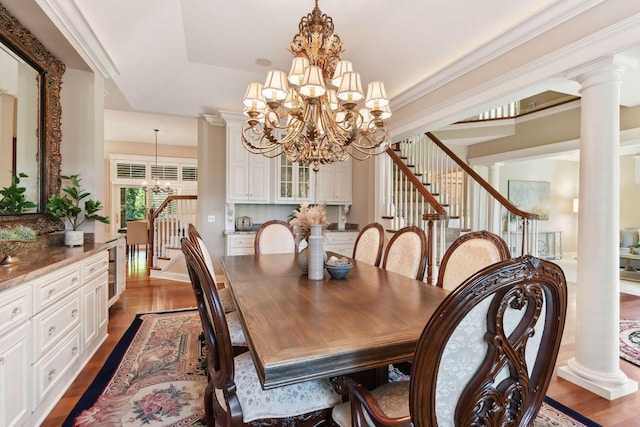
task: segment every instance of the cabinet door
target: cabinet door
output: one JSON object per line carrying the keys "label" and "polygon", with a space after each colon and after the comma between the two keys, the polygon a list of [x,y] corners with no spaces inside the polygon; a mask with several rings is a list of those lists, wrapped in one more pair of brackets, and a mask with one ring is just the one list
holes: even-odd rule
{"label": "cabinet door", "polygon": [[5,426],[14,426],[21,425],[25,418],[30,414],[29,391],[31,387],[28,339],[29,323],[25,321],[5,335],[0,337],[0,425]]}
{"label": "cabinet door", "polygon": [[350,159],[344,162],[339,162],[334,164],[334,179],[335,183],[334,194],[334,201],[339,204],[346,203],[351,204],[352,200],[352,172],[351,161]]}
{"label": "cabinet door", "polygon": [[352,198],[352,188],[351,161],[350,159],[344,162],[338,162],[327,165],[321,165],[319,170],[316,174],[317,176],[316,186],[317,190],[316,195],[316,200],[318,203],[325,202],[328,204],[351,204]]}
{"label": "cabinet door", "polygon": [[227,202],[242,201],[248,200],[248,186],[247,178],[249,175],[249,169],[248,156],[249,154],[243,146],[241,140],[241,129],[236,127],[227,126]]}
{"label": "cabinet door", "polygon": [[275,199],[276,203],[280,202],[285,203],[307,201],[313,201],[311,179],[311,171],[309,165],[302,165],[298,163],[293,163],[287,159],[286,154],[281,154],[276,160],[276,195]]}
{"label": "cabinet door", "polygon": [[254,154],[247,152],[248,160],[247,180],[249,183],[247,200],[257,202],[263,202],[268,203],[270,193],[269,188],[270,182],[269,177],[270,167],[270,163],[272,160],[259,154]]}

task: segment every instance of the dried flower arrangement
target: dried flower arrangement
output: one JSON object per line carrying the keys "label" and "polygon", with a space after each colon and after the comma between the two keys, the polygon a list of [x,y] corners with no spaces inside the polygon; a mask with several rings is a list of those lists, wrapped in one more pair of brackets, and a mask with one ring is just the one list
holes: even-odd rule
{"label": "dried flower arrangement", "polygon": [[323,225],[323,233],[329,224],[326,217],[326,202],[318,205],[311,205],[307,202],[305,202],[297,209],[293,209],[293,218],[289,222],[294,229],[297,244],[309,237],[311,225]]}

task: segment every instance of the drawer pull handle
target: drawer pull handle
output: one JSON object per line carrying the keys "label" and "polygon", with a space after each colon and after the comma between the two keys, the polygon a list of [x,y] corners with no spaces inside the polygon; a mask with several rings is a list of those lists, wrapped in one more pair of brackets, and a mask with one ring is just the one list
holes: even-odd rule
{"label": "drawer pull handle", "polygon": [[51,382],[53,378],[56,374],[56,370],[54,369],[52,369],[48,374],[48,378],[49,382]]}
{"label": "drawer pull handle", "polygon": [[56,327],[55,326],[51,326],[48,331],[48,336],[50,337],[55,333],[56,329]]}
{"label": "drawer pull handle", "polygon": [[48,299],[52,297],[56,292],[56,289],[55,288],[48,290],[48,295],[47,297]]}
{"label": "drawer pull handle", "polygon": [[95,269],[96,268],[91,268],[90,270],[90,274],[94,273]]}
{"label": "drawer pull handle", "polygon": [[14,318],[18,315],[22,313],[22,307],[17,307],[12,310],[12,312],[11,317]]}
{"label": "drawer pull handle", "polygon": [[71,281],[72,284],[74,284],[78,282],[78,278],[77,277],[73,277]]}
{"label": "drawer pull handle", "polygon": [[78,309],[73,309],[71,312],[71,317],[73,318],[77,315],[78,311]]}
{"label": "drawer pull handle", "polygon": [[74,357],[76,355],[78,351],[78,347],[76,346],[73,347],[71,352]]}

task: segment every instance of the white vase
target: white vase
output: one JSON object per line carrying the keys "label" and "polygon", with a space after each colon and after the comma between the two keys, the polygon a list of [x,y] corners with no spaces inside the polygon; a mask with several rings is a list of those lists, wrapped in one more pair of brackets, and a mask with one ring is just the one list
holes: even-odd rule
{"label": "white vase", "polygon": [[84,231],[72,230],[65,230],[65,246],[71,246],[69,247],[78,246],[84,246]]}
{"label": "white vase", "polygon": [[322,229],[322,225],[311,225],[310,235],[308,239],[309,252],[308,273],[308,278],[311,280],[322,280],[324,277],[324,263],[325,255],[323,243]]}

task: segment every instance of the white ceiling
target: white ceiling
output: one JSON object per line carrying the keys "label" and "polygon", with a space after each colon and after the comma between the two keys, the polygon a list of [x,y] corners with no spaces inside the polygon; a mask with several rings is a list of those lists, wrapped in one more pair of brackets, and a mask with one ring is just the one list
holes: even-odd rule
{"label": "white ceiling", "polygon": [[[288,70],[292,58],[286,48],[297,31],[299,19],[313,9],[313,0],[256,0],[228,1],[198,0],[2,0],[3,4],[71,68],[88,69],[86,63],[98,64],[100,71],[108,77],[105,90],[105,139],[153,143],[153,128],[160,128],[159,143],[194,145],[197,138],[196,119],[204,114],[215,116],[222,111],[241,111],[241,99],[247,84],[252,81],[263,81],[269,68]],[[535,34],[518,34],[518,28],[532,28],[541,33],[580,12],[600,4],[604,0],[535,0],[521,1],[487,0],[483,1],[455,0],[320,0],[320,9],[333,18],[336,32],[341,38],[346,52],[342,58],[351,60],[363,79],[363,85],[372,80],[383,80],[394,107],[394,98],[405,96],[428,78],[488,46],[492,47],[521,43]],[[640,104],[640,90],[626,91],[624,102],[634,105]],[[640,71],[626,74],[630,82],[640,88]],[[640,48],[628,52],[636,61],[640,56]],[[56,23],[57,29],[47,22],[47,15]],[[271,66],[260,66],[258,62],[271,62]]]}

